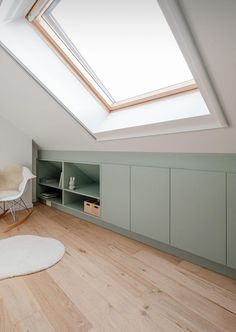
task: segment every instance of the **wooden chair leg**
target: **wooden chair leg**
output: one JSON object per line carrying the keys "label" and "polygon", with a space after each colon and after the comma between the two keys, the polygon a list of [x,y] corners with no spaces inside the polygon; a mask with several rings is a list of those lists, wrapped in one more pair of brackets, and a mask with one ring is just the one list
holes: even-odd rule
{"label": "wooden chair leg", "polygon": [[28,212],[26,216],[22,219],[7,227],[8,228],[4,231],[2,232],[5,233],[24,223],[30,216],[33,212],[33,208],[32,210]]}

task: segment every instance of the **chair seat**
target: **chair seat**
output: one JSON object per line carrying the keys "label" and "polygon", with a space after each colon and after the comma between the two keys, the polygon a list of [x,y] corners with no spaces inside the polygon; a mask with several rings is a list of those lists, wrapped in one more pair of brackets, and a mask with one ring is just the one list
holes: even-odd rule
{"label": "chair seat", "polygon": [[15,199],[15,197],[19,195],[19,191],[15,190],[3,190],[1,191],[0,192],[0,202],[11,200]]}

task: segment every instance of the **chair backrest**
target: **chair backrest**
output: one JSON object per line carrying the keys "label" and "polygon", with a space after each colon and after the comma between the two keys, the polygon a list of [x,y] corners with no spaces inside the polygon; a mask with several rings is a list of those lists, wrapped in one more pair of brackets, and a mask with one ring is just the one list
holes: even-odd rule
{"label": "chair backrest", "polygon": [[32,179],[36,178],[36,176],[32,174],[32,173],[28,168],[23,166],[22,169],[22,181],[19,186],[19,190],[20,194],[23,194],[25,191],[27,187],[28,181]]}

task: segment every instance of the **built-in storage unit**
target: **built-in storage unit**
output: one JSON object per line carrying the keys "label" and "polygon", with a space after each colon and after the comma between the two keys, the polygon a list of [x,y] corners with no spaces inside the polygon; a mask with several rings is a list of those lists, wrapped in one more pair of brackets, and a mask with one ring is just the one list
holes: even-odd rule
{"label": "built-in storage unit", "polygon": [[[136,154],[89,152],[65,152],[47,151],[39,154],[43,157],[38,162],[38,197],[44,201],[61,210],[97,224],[119,232],[123,234],[184,258],[226,274],[236,276],[236,252],[236,156],[200,155],[192,155],[152,154],[148,153]],[[69,184],[71,176],[75,178],[74,187]]]}
{"label": "built-in storage unit", "polygon": [[101,166],[102,195],[102,219],[107,222],[125,229],[130,230],[130,166],[120,165],[105,164]]}
{"label": "built-in storage unit", "polygon": [[165,243],[169,243],[169,169],[162,168],[131,166],[131,231]]}
{"label": "built-in storage unit", "polygon": [[188,170],[178,170],[174,169],[171,173],[171,245],[194,254],[222,264],[226,264],[226,211],[225,174],[221,172],[212,172]]}
{"label": "built-in storage unit", "polygon": [[[68,162],[38,161],[38,197],[43,200],[57,204],[61,204],[67,208],[84,213],[89,213],[84,210],[85,202],[87,201],[96,203],[96,206],[100,207],[100,172],[100,166],[95,164],[75,163]],[[100,212],[100,208],[95,211],[91,210],[91,215],[99,216]],[[75,179],[73,188],[69,186],[71,176]]]}
{"label": "built-in storage unit", "polygon": [[236,268],[236,174],[232,173],[228,173],[227,176],[227,265],[232,268]]}

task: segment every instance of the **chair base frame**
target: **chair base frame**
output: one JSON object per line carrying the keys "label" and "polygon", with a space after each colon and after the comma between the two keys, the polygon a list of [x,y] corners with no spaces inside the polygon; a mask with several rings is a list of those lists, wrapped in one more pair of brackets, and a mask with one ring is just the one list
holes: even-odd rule
{"label": "chair base frame", "polygon": [[[20,225],[25,222],[32,213],[33,211],[33,209],[29,209],[26,205],[23,199],[20,197],[19,199],[3,202],[3,208],[0,208],[4,211],[0,214],[0,219],[2,218],[10,211],[11,214],[13,219],[13,224],[7,227],[7,229],[3,232],[5,233],[14,228]],[[16,221],[16,208],[17,206],[27,211],[27,215],[22,219],[18,221]],[[6,210],[6,203],[10,204],[9,205],[9,206]]]}
{"label": "chair base frame", "polygon": [[3,211],[0,215],[0,219],[4,217],[7,213],[9,210],[10,209],[7,209]]}

